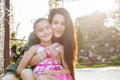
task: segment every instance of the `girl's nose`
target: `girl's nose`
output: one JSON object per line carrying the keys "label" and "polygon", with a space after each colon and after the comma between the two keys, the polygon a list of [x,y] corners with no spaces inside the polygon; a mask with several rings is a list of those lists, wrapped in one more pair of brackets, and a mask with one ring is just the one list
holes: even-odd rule
{"label": "girl's nose", "polygon": [[47,33],[49,31],[46,29],[44,29],[44,33]]}

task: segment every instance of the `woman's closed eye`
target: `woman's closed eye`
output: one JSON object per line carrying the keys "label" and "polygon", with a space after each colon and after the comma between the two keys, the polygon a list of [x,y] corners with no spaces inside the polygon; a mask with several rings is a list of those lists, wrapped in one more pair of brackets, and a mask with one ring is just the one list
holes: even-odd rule
{"label": "woman's closed eye", "polygon": [[59,23],[56,21],[54,21],[53,24],[57,25]]}

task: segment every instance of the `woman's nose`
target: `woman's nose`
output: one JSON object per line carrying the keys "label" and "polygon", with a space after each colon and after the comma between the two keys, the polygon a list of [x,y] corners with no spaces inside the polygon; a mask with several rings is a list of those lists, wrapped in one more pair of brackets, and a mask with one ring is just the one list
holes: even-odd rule
{"label": "woman's nose", "polygon": [[63,28],[62,27],[60,24],[56,27],[59,29]]}

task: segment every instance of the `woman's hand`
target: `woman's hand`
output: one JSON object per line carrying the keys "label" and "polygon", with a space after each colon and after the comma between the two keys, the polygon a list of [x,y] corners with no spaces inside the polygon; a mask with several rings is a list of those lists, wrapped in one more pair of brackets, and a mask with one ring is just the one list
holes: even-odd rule
{"label": "woman's hand", "polygon": [[52,75],[56,73],[52,70],[46,70],[41,74],[44,75]]}
{"label": "woman's hand", "polygon": [[[59,43],[55,43],[45,48],[48,48],[49,48],[51,52],[51,54],[55,57],[59,57],[61,55],[57,53],[59,52],[55,49],[58,47]],[[30,66],[34,66],[41,61],[40,56],[39,58],[38,54],[37,54],[33,56],[29,63]],[[40,52],[41,57],[44,59],[46,58],[46,53],[45,49],[44,50]]]}
{"label": "woman's hand", "polygon": [[46,48],[50,48],[48,49],[50,50],[52,55],[55,56],[55,57],[61,55],[57,53],[59,53],[59,47],[57,47],[61,44],[57,43],[54,43],[50,46]]}

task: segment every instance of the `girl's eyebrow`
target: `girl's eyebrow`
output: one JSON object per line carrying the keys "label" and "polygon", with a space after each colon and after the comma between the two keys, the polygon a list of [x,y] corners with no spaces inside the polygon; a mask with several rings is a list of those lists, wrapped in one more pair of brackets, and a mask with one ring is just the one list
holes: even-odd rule
{"label": "girl's eyebrow", "polygon": [[53,22],[59,22],[57,20],[53,20]]}

